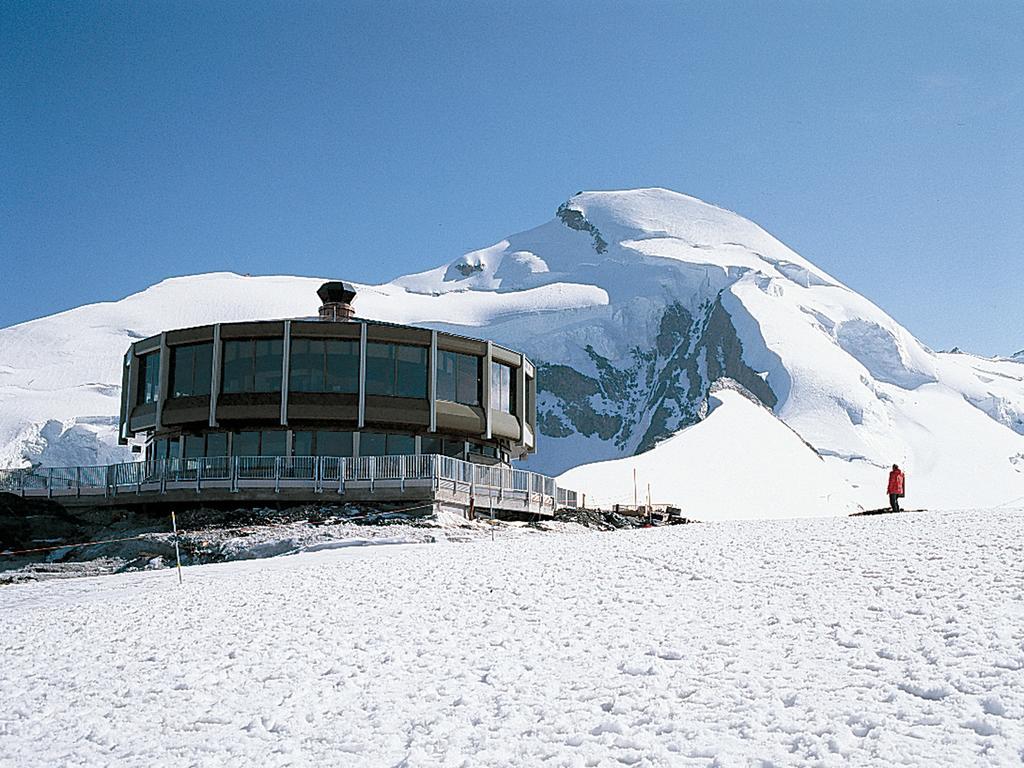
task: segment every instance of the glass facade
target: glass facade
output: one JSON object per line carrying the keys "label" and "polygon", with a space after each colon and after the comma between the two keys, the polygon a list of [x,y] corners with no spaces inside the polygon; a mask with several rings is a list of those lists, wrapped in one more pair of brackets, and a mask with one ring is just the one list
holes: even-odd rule
{"label": "glass facade", "polygon": [[491,368],[490,395],[490,408],[496,410],[511,414],[515,413],[515,393],[513,369],[507,365],[492,361]]}
{"label": "glass facade", "polygon": [[360,433],[359,446],[359,456],[411,455],[415,453],[415,439],[413,435],[364,431]]}
{"label": "glass facade", "polygon": [[211,342],[171,347],[171,397],[210,395],[213,347]]}
{"label": "glass facade", "polygon": [[221,457],[228,456],[228,434],[223,432],[217,433],[208,433],[206,436],[206,456],[211,457]]}
{"label": "glass facade", "polygon": [[441,350],[437,354],[437,387],[436,398],[475,406],[480,404],[481,390],[481,359],[477,356]]}
{"label": "glass facade", "polygon": [[349,432],[322,430],[316,431],[297,431],[293,432],[292,456],[300,456],[352,457],[353,453],[353,433]]}
{"label": "glass facade", "polygon": [[357,341],[294,338],[291,342],[290,375],[289,391],[327,393],[358,393],[359,359],[359,346]]}
{"label": "glass facade", "polygon": [[205,453],[205,438],[201,435],[184,435],[184,441],[183,458],[197,458],[204,457]]}
{"label": "glass facade", "polygon": [[151,460],[176,459],[180,457],[180,446],[178,438],[160,438],[153,441],[149,447],[148,458]]}
{"label": "glass facade", "polygon": [[465,448],[465,441],[460,438],[453,438],[434,435],[429,436],[421,436],[421,454],[435,454],[458,458],[463,456]]}
{"label": "glass facade", "polygon": [[143,403],[156,402],[159,398],[159,382],[160,352],[152,352],[139,357],[138,386],[138,400]]}
{"label": "glass facade", "polygon": [[415,398],[425,398],[427,394],[427,348],[406,345],[374,342],[367,344],[366,357],[366,394]]}
{"label": "glass facade", "polygon": [[[231,432],[231,453],[229,454],[228,432],[210,432],[203,434],[187,434],[180,437],[160,438],[153,441],[146,452],[147,459],[222,457],[283,457],[288,455],[288,431],[284,429],[244,430]],[[291,434],[290,456],[350,457],[354,455],[354,433],[350,431],[318,430],[293,430]],[[416,455],[416,438],[413,434],[367,431],[359,433],[359,456]],[[420,436],[420,454],[436,454],[464,459],[467,444],[464,438],[435,434]],[[469,452],[491,457],[499,456],[496,446],[474,441],[469,444]]]}
{"label": "glass facade", "polygon": [[498,458],[498,452],[496,447],[492,445],[474,442],[470,444],[470,452],[491,458]]}
{"label": "glass facade", "polygon": [[264,392],[279,392],[281,388],[282,350],[282,339],[250,339],[248,340],[230,340],[224,342],[224,353],[222,387],[223,393]]}
{"label": "glass facade", "polygon": [[285,456],[287,445],[287,430],[267,430],[261,431],[250,430],[232,432],[232,455],[237,457],[276,456]]}
{"label": "glass facade", "polygon": [[316,455],[346,457],[353,455],[353,436],[351,432],[317,431],[315,447]]}

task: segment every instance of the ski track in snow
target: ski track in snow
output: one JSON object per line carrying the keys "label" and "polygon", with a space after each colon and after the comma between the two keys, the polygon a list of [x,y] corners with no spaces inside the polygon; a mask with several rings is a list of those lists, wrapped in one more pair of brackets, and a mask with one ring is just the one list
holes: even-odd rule
{"label": "ski track in snow", "polygon": [[328,551],[278,559],[186,568],[183,589],[169,570],[0,588],[0,766],[103,765],[573,766],[1020,765],[1024,755],[1024,509],[781,522],[730,522],[636,531]]}

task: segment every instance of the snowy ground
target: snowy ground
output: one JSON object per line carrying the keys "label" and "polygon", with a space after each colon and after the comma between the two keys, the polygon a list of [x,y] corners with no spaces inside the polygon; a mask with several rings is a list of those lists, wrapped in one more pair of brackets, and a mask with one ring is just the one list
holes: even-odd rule
{"label": "snowy ground", "polygon": [[67,765],[615,766],[806,765],[1021,765],[1024,744],[1024,510],[789,521],[727,522],[669,528],[336,550],[186,569],[183,588],[169,570],[0,588],[0,766]]}

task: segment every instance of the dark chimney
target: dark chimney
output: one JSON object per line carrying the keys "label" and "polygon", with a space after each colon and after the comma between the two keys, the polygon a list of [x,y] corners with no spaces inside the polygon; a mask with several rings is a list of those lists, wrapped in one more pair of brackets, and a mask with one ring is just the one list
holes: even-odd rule
{"label": "dark chimney", "polygon": [[320,320],[341,322],[349,320],[354,316],[354,310],[352,302],[357,292],[352,284],[340,281],[325,282],[316,292],[323,304],[319,309]]}

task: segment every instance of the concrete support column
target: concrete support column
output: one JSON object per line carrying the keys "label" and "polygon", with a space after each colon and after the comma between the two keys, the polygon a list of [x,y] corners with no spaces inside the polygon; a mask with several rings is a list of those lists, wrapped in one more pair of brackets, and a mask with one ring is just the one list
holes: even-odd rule
{"label": "concrete support column", "polygon": [[492,343],[489,339],[486,344],[486,350],[483,365],[482,386],[483,390],[482,395],[483,406],[485,418],[485,439],[490,440],[492,436],[491,395],[492,355]]}
{"label": "concrete support column", "polygon": [[[429,408],[429,432],[433,433],[436,432],[437,369],[437,330],[431,330],[431,342],[428,355],[428,386]],[[418,446],[417,453],[419,453]]]}
{"label": "concrete support column", "polygon": [[120,423],[119,442],[126,443],[130,435],[128,423],[131,410],[134,405],[134,396],[131,384],[132,380],[131,372],[134,355],[130,348],[123,359],[122,376],[122,383],[120,413]]}
{"label": "concrete support column", "polygon": [[366,370],[367,334],[367,324],[363,321],[360,325],[359,358],[358,407],[358,426],[361,430],[365,425]]}
{"label": "concrete support column", "polygon": [[158,385],[155,424],[155,429],[158,430],[162,429],[162,415],[164,403],[167,398],[169,387],[169,376],[170,372],[169,349],[166,339],[166,331],[160,334],[159,362]]}
{"label": "concrete support column", "polygon": [[210,400],[210,409],[208,423],[209,428],[218,426],[216,412],[221,382],[222,356],[221,324],[214,324],[213,331]]}
{"label": "concrete support column", "polygon": [[282,351],[282,371],[281,394],[280,424],[286,426],[288,423],[288,409],[290,365],[291,320],[285,320],[284,325]]}
{"label": "concrete support column", "polygon": [[518,441],[521,446],[525,444],[526,406],[526,373],[525,358],[521,356],[521,362],[515,372],[515,382],[511,385],[515,387],[516,402],[515,415],[519,423],[519,436]]}

